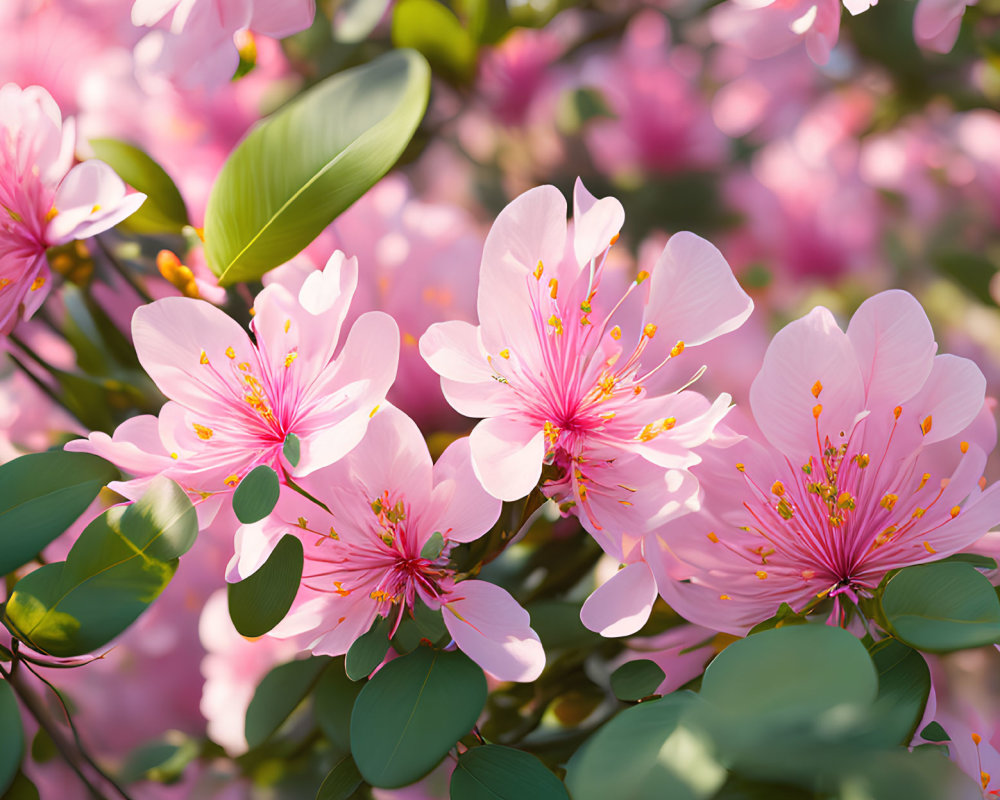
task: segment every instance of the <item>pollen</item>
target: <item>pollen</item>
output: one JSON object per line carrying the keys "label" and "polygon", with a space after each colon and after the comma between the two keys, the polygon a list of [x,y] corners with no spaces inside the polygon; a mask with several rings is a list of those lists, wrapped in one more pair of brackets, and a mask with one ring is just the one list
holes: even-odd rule
{"label": "pollen", "polygon": [[930,478],[930,473],[923,473],[920,482],[918,486],[918,491],[923,488],[927,483]]}
{"label": "pollen", "polygon": [[[45,221],[49,222],[57,216],[59,212],[53,205],[45,215]],[[8,212],[15,221],[20,222],[21,220],[20,215],[18,215],[8,209]]]}
{"label": "pollen", "polygon": [[304,529],[308,529],[308,520],[304,517],[300,516],[297,520],[297,524],[300,528]]}
{"label": "pollen", "polygon": [[649,278],[649,272],[645,270],[641,270],[637,275],[636,280],[637,285],[642,283]]}
{"label": "pollen", "polygon": [[777,505],[777,510],[780,516],[787,521],[791,519],[794,515],[794,510],[786,498],[782,498]]}
{"label": "pollen", "polygon": [[912,514],[910,518],[922,518],[926,512],[926,509],[919,507],[917,507]]}
{"label": "pollen", "polygon": [[818,419],[822,412],[823,408],[822,404],[817,404],[812,408],[812,413],[815,419]]}
{"label": "pollen", "polygon": [[284,361],[285,368],[289,368],[296,359],[297,357],[297,351],[292,351],[287,354]]}
{"label": "pollen", "polygon": [[880,505],[884,508],[891,511],[898,500],[898,495],[887,493],[880,501]]}
{"label": "pollen", "polygon": [[663,420],[660,427],[664,431],[668,431],[674,428],[676,424],[676,419],[673,417],[668,417]]}
{"label": "pollen", "polygon": [[501,350],[499,354],[502,358],[507,359],[511,358],[510,357],[510,353],[509,349],[505,348],[506,349]]}
{"label": "pollen", "polygon": [[376,405],[371,411],[369,415],[370,419],[374,417],[374,416],[378,411],[380,407],[380,405]]}
{"label": "pollen", "polygon": [[584,314],[588,314],[592,312],[592,307],[589,299],[584,301],[580,305],[580,309]]}
{"label": "pollen", "polygon": [[620,234],[617,233],[612,236],[609,243],[609,246],[612,246],[619,240]]}
{"label": "pollen", "polygon": [[286,334],[289,332],[291,324],[291,320],[287,318],[284,324],[284,331]]}
{"label": "pollen", "polygon": [[759,570],[754,573],[756,577],[761,580],[767,579],[768,575],[766,571]]}
{"label": "pollen", "polygon": [[101,209],[101,205],[99,204],[94,204],[91,210],[91,213],[98,213]]}
{"label": "pollen", "polygon": [[982,739],[980,734],[973,732],[971,735],[972,740],[977,747],[980,744]]}
{"label": "pollen", "polygon": [[9,278],[3,278],[1,279],[0,280],[0,289],[2,289],[10,285],[11,281]]}
{"label": "pollen", "polygon": [[557,335],[561,335],[563,332],[563,324],[561,319],[557,315],[553,314],[547,321],[549,325],[555,328]]}
{"label": "pollen", "polygon": [[655,335],[657,331],[657,327],[654,323],[649,323],[644,326],[643,330],[643,334],[649,338],[652,339]]}
{"label": "pollen", "polygon": [[617,341],[621,338],[622,332],[620,327],[616,325],[611,329],[610,334],[612,338]]}
{"label": "pollen", "polygon": [[930,431],[932,427],[932,416],[928,415],[920,424],[921,432],[922,430],[923,435],[927,435]]}
{"label": "pollen", "polygon": [[987,483],[985,476],[981,476],[978,482],[980,489],[985,490]]}
{"label": "pollen", "polygon": [[558,280],[555,278],[551,278],[548,284],[550,291],[550,296],[553,300],[557,298],[558,284]]}
{"label": "pollen", "polygon": [[981,771],[980,775],[982,787],[985,792],[991,780],[991,774],[985,771]]}
{"label": "pollen", "polygon": [[950,517],[953,519],[958,516],[961,510],[960,506],[956,505],[950,509]]}
{"label": "pollen", "polygon": [[685,344],[683,340],[678,340],[670,352],[671,357],[677,357],[683,352],[685,348]]}
{"label": "pollen", "polygon": [[230,346],[225,349],[225,354],[229,359],[234,360],[236,356],[234,348]]}
{"label": "pollen", "polygon": [[854,510],[856,506],[855,499],[849,492],[845,491],[840,493],[837,500],[837,504],[839,508],[844,509]]}
{"label": "pollen", "polygon": [[902,410],[901,406],[896,406],[893,411],[894,418],[897,420],[901,417]]}
{"label": "pollen", "polygon": [[735,465],[736,469],[742,473],[746,472],[745,471],[745,465],[742,463],[738,463]]}
{"label": "pollen", "polygon": [[812,387],[811,391],[813,396],[818,399],[819,396],[822,391],[823,387],[821,381],[817,380]]}
{"label": "pollen", "polygon": [[716,533],[712,532],[708,532],[707,537],[712,543],[718,543],[720,540]]}
{"label": "pollen", "polygon": [[933,555],[937,553],[936,549],[927,541],[923,541],[923,546],[928,553]]}
{"label": "pollen", "polygon": [[785,494],[785,487],[781,481],[775,481],[771,488],[771,492],[775,495],[779,497]]}
{"label": "pollen", "polygon": [[966,441],[961,441],[960,444],[960,450],[962,454],[966,454],[969,449],[969,443]]}
{"label": "pollen", "polygon": [[532,273],[536,279],[536,280],[540,280],[543,270],[543,264],[541,260],[539,260],[535,269]]}
{"label": "pollen", "polygon": [[40,277],[35,278],[30,287],[30,291],[35,291],[39,289],[46,284],[46,278],[40,276]]}
{"label": "pollen", "polygon": [[731,597],[727,594],[721,594],[719,597],[720,600],[731,600]]}
{"label": "pollen", "polygon": [[870,463],[870,456],[864,452],[863,454],[859,454],[856,458],[856,462],[859,468],[863,469],[867,467]]}
{"label": "pollen", "polygon": [[202,349],[199,360],[199,363],[203,365],[207,365],[210,363],[206,351]]}
{"label": "pollen", "polygon": [[170,452],[170,457],[176,461],[179,457],[178,453],[174,452]]}
{"label": "pollen", "polygon": [[235,474],[231,474],[224,479],[224,483],[228,486],[232,487],[236,486],[239,482],[239,476]]}
{"label": "pollen", "polygon": [[200,439],[205,440],[211,439],[213,435],[212,429],[206,426],[200,424],[194,423],[193,428]]}

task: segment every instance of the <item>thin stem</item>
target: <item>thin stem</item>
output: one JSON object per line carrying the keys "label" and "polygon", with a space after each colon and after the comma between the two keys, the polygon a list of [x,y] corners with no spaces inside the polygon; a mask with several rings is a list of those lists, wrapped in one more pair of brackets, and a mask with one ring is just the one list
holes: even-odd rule
{"label": "thin stem", "polygon": [[[20,359],[8,350],[7,355],[22,372],[50,399],[57,405],[63,409],[86,428],[90,428],[69,405],[55,393],[53,389],[40,378]],[[37,361],[38,357],[21,343],[19,339],[12,334],[8,334],[8,339]],[[43,361],[39,361],[42,366],[46,366]]]}
{"label": "thin stem", "polygon": [[124,265],[104,242],[102,237],[99,235],[94,237],[102,253],[113,268],[146,303],[150,303],[154,302],[154,298],[137,282]]}

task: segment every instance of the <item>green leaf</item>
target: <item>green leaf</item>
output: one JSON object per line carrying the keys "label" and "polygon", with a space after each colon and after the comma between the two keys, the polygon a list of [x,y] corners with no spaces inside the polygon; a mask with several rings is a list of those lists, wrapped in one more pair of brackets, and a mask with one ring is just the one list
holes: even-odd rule
{"label": "green leaf", "polygon": [[832,796],[837,800],[942,800],[982,800],[983,794],[976,782],[962,772],[956,764],[940,753],[927,749],[919,749],[909,752],[901,747],[871,754],[849,769],[842,768],[832,775],[839,784],[839,792]]}
{"label": "green leaf", "polygon": [[442,552],[444,545],[444,538],[440,531],[435,531],[423,546],[420,552],[420,557],[429,560],[435,560]]}
{"label": "green leaf", "polygon": [[526,609],[530,615],[532,629],[537,633],[547,651],[552,650],[579,648],[590,648],[605,640],[600,634],[589,630],[582,623],[580,619],[581,603],[561,600],[543,600],[530,604]]}
{"label": "green leaf", "polygon": [[666,677],[662,668],[654,662],[646,659],[637,659],[627,662],[614,671],[610,677],[611,687],[616,697],[624,701],[638,701],[653,694]]}
{"label": "green leaf", "polygon": [[3,544],[0,554],[0,575],[4,575],[28,562],[70,526],[87,508],[105,484],[120,477],[117,469],[102,459],[89,454],[60,451],[52,451],[21,456],[0,466],[0,538]]}
{"label": "green leaf", "polygon": [[367,677],[382,663],[389,648],[389,641],[388,637],[392,624],[388,618],[377,617],[369,630],[356,639],[347,652],[345,662],[346,675],[353,681],[357,681]]}
{"label": "green leaf", "polygon": [[997,569],[997,562],[993,558],[973,553],[956,553],[936,563],[950,563],[954,562],[967,563],[981,570],[992,570]]}
{"label": "green leaf", "polygon": [[471,730],[484,706],[487,694],[487,684],[483,671],[459,651],[444,652],[422,647],[390,662],[365,684],[355,703],[351,718],[351,752],[364,779],[376,787],[395,788],[414,782],[432,770],[463,735]]}
{"label": "green leaf", "polygon": [[316,685],[324,669],[330,665],[332,659],[324,656],[313,656],[308,658],[285,663],[274,668],[266,675],[258,686],[247,710],[245,721],[245,734],[250,747],[255,747],[266,741],[292,713]]}
{"label": "green leaf", "polygon": [[228,603],[231,620],[241,635],[252,638],[265,634],[282,620],[290,608],[300,586],[304,563],[304,553],[301,541],[291,534],[285,534],[260,568],[242,581],[228,584]]}
{"label": "green leaf", "polygon": [[0,795],[13,783],[18,773],[25,747],[24,735],[19,708],[13,691],[6,681],[0,679]]}
{"label": "green leaf", "polygon": [[750,630],[749,634],[755,634],[764,631],[786,626],[786,625],[805,624],[807,620],[806,614],[801,614],[795,611],[786,603],[782,601],[778,610],[774,616],[757,624]]}
{"label": "green leaf", "polygon": [[663,797],[672,800],[700,800],[713,796],[726,780],[726,770],[715,757],[711,741],[699,727],[689,723],[691,712],[701,704],[697,695],[681,692],[627,708],[598,730],[572,757],[567,767],[566,785],[574,800],[658,800]]}
{"label": "green leaf", "polygon": [[909,567],[900,571],[887,585],[881,599],[881,605],[887,621],[897,638],[916,649],[932,652],[945,652],[983,646],[1000,640],[1000,602],[990,582],[971,565],[963,563],[933,563]]}
{"label": "green leaf", "polygon": [[285,458],[293,468],[297,466],[299,462],[301,453],[301,447],[299,438],[294,433],[288,433],[283,445],[283,454]]}
{"label": "green leaf", "polygon": [[416,51],[395,50],[365,65],[338,73],[313,87],[254,128],[228,158],[211,192],[205,218],[205,249],[207,261],[223,286],[254,279],[289,259],[312,241],[331,221],[380,179],[400,156],[423,116],[429,93],[429,67]]}
{"label": "green leaf", "polygon": [[872,716],[885,731],[892,743],[906,745],[911,740],[923,715],[931,687],[931,677],[925,661],[919,653],[894,639],[886,639],[877,643],[871,650],[871,657],[878,673],[879,683],[879,693],[872,710]]}
{"label": "green leaf", "polygon": [[351,757],[347,756],[336,765],[325,778],[316,795],[316,800],[347,800],[355,791],[362,782],[362,777]]}
{"label": "green leaf", "polygon": [[411,616],[404,617],[391,641],[394,650],[400,654],[406,654],[428,643],[435,645],[445,643],[451,639],[444,622],[442,610],[432,610],[421,601],[416,603],[411,610]]}
{"label": "green leaf", "polygon": [[947,742],[951,740],[950,736],[939,723],[932,721],[921,731],[920,736],[928,742]]}
{"label": "green leaf", "polygon": [[40,800],[40,795],[38,789],[28,777],[22,772],[18,771],[10,785],[3,795],[3,800]]}
{"label": "green leaf", "polygon": [[350,751],[350,720],[355,701],[362,688],[362,684],[356,683],[347,677],[343,668],[343,656],[323,672],[314,692],[313,703],[314,714],[320,727],[329,741],[345,753]]}
{"label": "green leaf", "polygon": [[459,758],[450,783],[450,796],[452,800],[570,800],[564,784],[536,757],[526,752],[504,746],[488,744],[467,750]]}
{"label": "green leaf", "polygon": [[344,0],[338,6],[333,20],[332,31],[334,41],[343,44],[357,44],[366,39],[381,19],[389,5],[390,0]]}
{"label": "green leaf", "polygon": [[399,0],[394,7],[392,23],[392,39],[395,47],[412,48],[423,54],[435,69],[444,72],[456,80],[467,82],[474,76],[477,58],[477,47],[471,36],[451,10],[436,0]]}
{"label": "green leaf", "polygon": [[235,514],[241,523],[250,524],[260,521],[269,515],[276,505],[280,492],[280,484],[277,474],[271,467],[262,464],[256,467],[242,479],[233,494],[232,503]]}
{"label": "green leaf", "polygon": [[178,779],[188,765],[199,756],[201,747],[198,741],[190,738],[184,738],[176,742],[157,740],[142,745],[131,752],[122,767],[119,776],[123,782],[129,783],[145,779],[163,783],[170,783]]}
{"label": "green leaf", "polygon": [[137,190],[146,194],[147,198],[139,210],[127,219],[124,224],[133,231],[143,234],[178,233],[189,223],[187,210],[183,198],[172,180],[159,164],[141,149],[123,141],[107,138],[90,139],[90,144],[97,158],[110,165],[123,180]]}
{"label": "green leaf", "polygon": [[13,634],[33,648],[57,657],[69,657],[91,652],[120,634],[156,599],[172,578],[180,556],[192,545],[197,535],[197,519],[195,509],[182,489],[167,478],[157,478],[139,500],[126,507],[114,506],[88,525],[71,549],[65,561],[45,565],[19,580],[6,606],[4,621]]}

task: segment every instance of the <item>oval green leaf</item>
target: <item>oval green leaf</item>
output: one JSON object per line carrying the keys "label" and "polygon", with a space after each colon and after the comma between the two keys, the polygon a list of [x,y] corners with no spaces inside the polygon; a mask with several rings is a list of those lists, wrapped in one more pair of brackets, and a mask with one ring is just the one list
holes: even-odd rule
{"label": "oval green leaf", "polygon": [[347,756],[336,765],[325,778],[316,795],[316,800],[348,800],[362,782],[362,777],[351,757]]}
{"label": "oval green leaf", "polygon": [[910,742],[923,715],[931,687],[931,676],[926,663],[920,653],[889,637],[875,644],[870,652],[878,674],[879,684],[879,693],[872,710],[872,717],[886,735],[888,743],[905,745]]}
{"label": "oval green leaf", "polygon": [[627,662],[614,671],[610,677],[611,688],[619,699],[625,701],[638,701],[653,694],[666,677],[662,668],[654,662],[646,659],[637,659]]}
{"label": "oval green leaf", "polygon": [[60,451],[53,451],[22,456],[0,466],[0,575],[5,575],[32,560],[44,548],[67,529],[86,510],[105,484],[120,477],[117,469],[102,459],[89,454]]}
{"label": "oval green leaf", "polygon": [[450,800],[570,800],[564,784],[537,758],[529,753],[505,746],[487,744],[467,751],[460,756],[450,782]]}
{"label": "oval green leaf", "polygon": [[232,503],[235,514],[241,523],[250,524],[260,521],[270,514],[277,502],[280,492],[280,483],[276,472],[268,465],[258,465],[242,479],[233,494]]}
{"label": "oval green leaf", "polygon": [[377,182],[397,160],[417,128],[428,102],[430,71],[425,59],[413,50],[395,50],[364,65],[334,75],[309,90],[254,128],[228,158],[211,192],[206,211],[204,252],[221,285],[257,279],[270,269],[289,260],[318,235],[333,219]]}
{"label": "oval green leaf", "polygon": [[389,648],[389,641],[388,637],[392,624],[388,618],[377,617],[371,628],[353,643],[346,654],[345,663],[346,674],[353,681],[357,681],[367,677],[382,663]]}
{"label": "oval green leaf", "polygon": [[286,435],[283,445],[283,454],[286,459],[293,468],[297,466],[299,462],[301,453],[301,444],[299,439],[293,432]]}
{"label": "oval green leaf", "polygon": [[165,478],[157,478],[141,499],[126,507],[114,506],[88,525],[63,561],[45,565],[19,580],[6,606],[4,622],[14,635],[36,650],[58,657],[80,656],[102,646],[121,633],[156,599],[172,578],[180,555],[187,551],[197,536],[197,515],[186,494],[176,484]]}
{"label": "oval green leaf", "polygon": [[11,785],[17,775],[25,748],[24,735],[19,708],[13,691],[6,681],[0,679],[0,796]]}
{"label": "oval green leaf", "polygon": [[487,693],[486,679],[481,669],[459,651],[444,652],[422,647],[389,663],[365,684],[354,705],[350,728],[352,754],[363,778],[376,787],[397,788],[418,780],[433,769],[462,736],[472,729],[485,704]]}
{"label": "oval green leaf", "polygon": [[281,621],[290,609],[300,585],[304,563],[304,553],[301,541],[291,534],[286,534],[281,539],[263,565],[255,572],[241,582],[228,584],[228,605],[231,619],[238,632],[243,636],[252,638],[265,634]]}
{"label": "oval green leaf", "polygon": [[698,696],[687,693],[675,693],[658,700],[643,703],[626,709],[601,728],[572,757],[567,767],[566,784],[574,800],[658,800],[665,797],[674,800],[702,800],[713,796],[726,780],[726,769],[715,759],[711,742],[698,726],[689,724],[688,717],[700,704]]}
{"label": "oval green leaf", "polygon": [[130,229],[140,234],[179,233],[189,223],[187,210],[183,198],[173,181],[163,168],[143,150],[126,142],[108,138],[90,139],[90,144],[97,158],[110,165],[123,180],[137,190],[146,194],[147,198],[138,211],[128,218],[123,224]]}
{"label": "oval green leaf", "polygon": [[885,617],[896,637],[916,649],[931,652],[945,652],[982,646],[1000,641],[1000,602],[990,582],[970,564],[952,562],[918,565],[903,569],[888,582],[880,601]]}
{"label": "oval green leaf", "polygon": [[245,734],[249,745],[254,748],[267,740],[283,723],[313,689],[325,668],[329,666],[333,659],[323,656],[314,656],[304,659],[287,662],[272,669],[259,684],[248,707],[245,720]]}

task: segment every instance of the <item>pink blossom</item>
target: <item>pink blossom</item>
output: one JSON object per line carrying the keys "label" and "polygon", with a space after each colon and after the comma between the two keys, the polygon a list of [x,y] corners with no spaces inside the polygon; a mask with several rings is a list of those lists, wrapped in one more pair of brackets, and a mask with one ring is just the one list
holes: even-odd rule
{"label": "pink blossom", "polygon": [[899,290],[873,296],[857,310],[845,334],[823,306],[785,327],[772,341],[750,392],[750,405],[760,432],[694,470],[706,492],[702,511],[669,523],[655,534],[661,558],[646,550],[662,595],[679,613],[696,623],[735,634],[772,615],[783,601],[798,610],[830,595],[838,612],[872,592],[888,570],[943,558],[972,544],[1000,519],[1000,490],[996,484],[984,490],[983,469],[997,436],[992,420],[983,418],[985,378],[973,362],[950,355],[938,355],[929,322],[914,297]]}
{"label": "pink blossom", "polygon": [[959,35],[962,18],[967,7],[975,5],[978,0],[919,0],[914,13],[913,28],[914,39],[919,46],[937,53],[947,53],[951,51]]}
{"label": "pink blossom", "polygon": [[[742,48],[753,58],[767,58],[783,52],[803,41],[809,57],[817,64],[827,64],[832,49],[838,41],[841,9],[840,0],[730,0],[714,9],[710,17],[711,30],[716,39]],[[852,0],[844,4],[852,14],[857,14],[874,4],[864,0]]]}
{"label": "pink blossom", "polygon": [[[391,317],[376,311],[359,317],[335,358],[341,327],[357,283],[357,262],[337,251],[324,269],[309,276],[296,297],[278,284],[267,287],[256,297],[252,326],[255,344],[239,324],[209,303],[188,298],[165,298],[138,309],[132,319],[132,333],[140,363],[169,400],[156,417],[145,415],[126,420],[111,437],[98,431],[68,444],[66,449],[92,452],[108,459],[139,478],[115,487],[132,498],[153,475],[166,474],[199,500],[232,490],[247,473],[260,463],[301,476],[342,457],[362,439],[370,417],[394,379],[398,356],[398,331]],[[301,453],[297,466],[287,462],[282,447],[290,434],[299,438]]]}
{"label": "pink blossom", "polygon": [[[526,496],[538,483],[544,466],[551,468],[543,489],[568,509],[575,507],[588,531],[636,531],[663,514],[678,513],[677,503],[694,487],[678,473],[700,460],[693,448],[710,440],[715,426],[728,410],[727,394],[712,403],[693,391],[675,391],[652,396],[648,383],[664,370],[679,384],[692,375],[676,373],[672,364],[685,348],[739,327],[753,305],[739,287],[723,257],[713,246],[691,233],[676,234],[664,248],[651,275],[643,271],[620,298],[608,298],[600,291],[605,260],[625,216],[615,198],[594,199],[578,180],[574,196],[575,218],[571,236],[567,232],[565,199],[553,186],[539,187],[518,197],[501,212],[487,239],[481,268],[478,304],[479,327],[456,320],[431,326],[420,340],[421,353],[440,376],[445,397],[461,414],[484,418],[471,434],[472,465],[487,491],[506,501]],[[601,543],[620,558],[622,543],[604,538]]]}
{"label": "pink blossom", "polygon": [[24,89],[9,83],[0,88],[0,205],[5,213],[0,240],[0,334],[9,333],[20,319],[31,317],[50,290],[50,273],[45,254],[48,247],[91,236],[108,229],[133,213],[146,198],[142,193],[127,195],[123,181],[105,163],[92,159],[72,167],[75,133],[72,121],[64,125],[58,106],[45,89],[35,86]]}
{"label": "pink blossom", "polygon": [[240,55],[234,36],[248,30],[267,37],[282,38],[310,27],[315,11],[315,0],[135,0],[132,9],[132,23],[138,26],[158,26],[170,16],[169,25],[151,31],[136,45],[136,60],[140,70],[168,75],[184,88],[204,87],[217,88],[231,78],[239,65]]}
{"label": "pink blossom", "polygon": [[[329,512],[291,489],[284,489],[273,514],[256,525],[243,526],[237,534],[237,554],[231,564],[230,579],[252,574],[281,537],[289,532],[302,538],[306,557],[302,585],[288,616],[272,631],[272,635],[295,640],[316,654],[340,655],[380,617],[393,619],[396,625],[419,600],[432,609],[442,609],[446,626],[458,647],[499,680],[531,681],[538,677],[544,665],[544,652],[527,614],[504,589],[481,580],[457,580],[447,556],[454,544],[472,541],[490,529],[498,517],[501,503],[485,493],[471,471],[468,438],[452,443],[433,466],[420,430],[406,415],[389,405],[376,414],[361,445],[345,458],[302,479],[300,485],[329,508]],[[440,554],[425,553],[424,548],[437,532],[444,539]]]}

